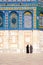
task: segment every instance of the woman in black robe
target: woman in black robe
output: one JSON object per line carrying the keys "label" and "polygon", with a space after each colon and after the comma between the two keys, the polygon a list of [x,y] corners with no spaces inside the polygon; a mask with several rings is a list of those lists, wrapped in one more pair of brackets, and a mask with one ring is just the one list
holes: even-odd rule
{"label": "woman in black robe", "polygon": [[26,53],[29,53],[29,45],[27,45],[26,48]]}

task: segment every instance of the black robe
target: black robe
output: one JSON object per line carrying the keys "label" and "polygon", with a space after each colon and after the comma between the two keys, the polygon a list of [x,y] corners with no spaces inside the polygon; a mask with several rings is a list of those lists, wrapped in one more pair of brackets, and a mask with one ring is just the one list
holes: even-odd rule
{"label": "black robe", "polygon": [[30,46],[30,53],[34,52],[33,51],[33,48],[31,44]]}
{"label": "black robe", "polygon": [[29,45],[27,45],[26,48],[26,53],[29,53]]}

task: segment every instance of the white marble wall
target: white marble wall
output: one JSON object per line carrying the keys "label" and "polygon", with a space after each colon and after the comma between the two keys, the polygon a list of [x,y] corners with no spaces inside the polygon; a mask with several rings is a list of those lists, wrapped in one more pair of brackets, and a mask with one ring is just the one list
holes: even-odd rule
{"label": "white marble wall", "polygon": [[27,44],[31,44],[33,47],[33,53],[38,53],[43,51],[43,31],[35,31],[37,30],[29,31],[21,31],[23,30],[19,31],[13,31],[15,30],[11,31],[0,31],[0,53],[1,51],[4,52],[18,52],[16,53],[21,52],[27,53],[26,52],[26,48]]}

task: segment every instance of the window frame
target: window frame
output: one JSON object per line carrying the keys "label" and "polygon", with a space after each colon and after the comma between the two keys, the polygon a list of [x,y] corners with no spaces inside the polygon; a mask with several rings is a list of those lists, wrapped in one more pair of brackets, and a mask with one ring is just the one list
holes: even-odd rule
{"label": "window frame", "polygon": [[[19,24],[18,26],[19,21],[18,23],[19,19],[18,21],[19,14],[15,11],[11,11],[8,15],[9,15],[8,23],[9,21],[8,29],[11,30],[18,30]],[[17,23],[17,27],[14,27],[14,28],[10,26],[11,24],[10,18],[12,13],[15,13],[17,16],[17,21],[18,19]]]}
{"label": "window frame", "polygon": [[[43,20],[43,16],[41,16],[39,15],[39,23],[42,23],[40,24],[42,25],[38,24],[40,25],[38,26],[43,28],[43,24],[42,26]],[[40,14],[42,14],[43,15],[41,12]],[[40,20],[41,18],[41,22]]]}
{"label": "window frame", "polygon": [[33,15],[31,11],[26,11],[23,13],[23,22],[24,21],[24,14],[26,12],[30,12],[31,14],[32,19],[31,24],[31,28],[25,28],[24,26],[24,22],[23,23],[23,26],[24,30],[32,30],[33,28]]}

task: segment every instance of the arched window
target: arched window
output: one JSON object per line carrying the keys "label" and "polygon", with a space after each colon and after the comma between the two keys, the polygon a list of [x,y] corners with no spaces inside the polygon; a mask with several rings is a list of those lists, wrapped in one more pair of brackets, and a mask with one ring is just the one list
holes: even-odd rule
{"label": "arched window", "polygon": [[11,14],[10,12],[10,28],[18,28],[18,14],[16,12],[12,12]]}
{"label": "arched window", "polygon": [[32,28],[32,16],[31,12],[25,12],[24,15],[24,28]]}
{"label": "arched window", "polygon": [[43,25],[43,12],[40,12],[39,21],[39,27],[41,27],[42,29]]}
{"label": "arched window", "polygon": [[0,12],[0,27],[4,26],[3,25],[3,14],[4,13]]}

